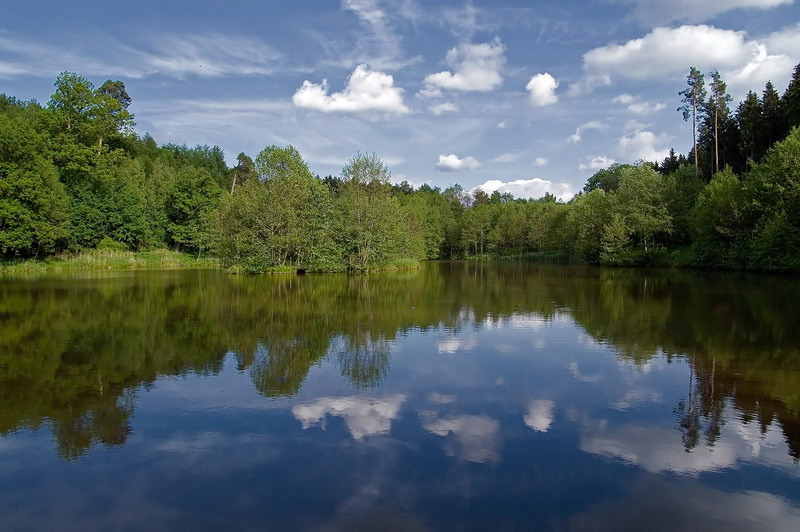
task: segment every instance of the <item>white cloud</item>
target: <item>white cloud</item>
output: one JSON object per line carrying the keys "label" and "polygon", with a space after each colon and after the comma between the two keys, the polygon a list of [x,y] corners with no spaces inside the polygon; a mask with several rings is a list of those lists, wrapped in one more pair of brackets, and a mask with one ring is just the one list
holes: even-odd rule
{"label": "white cloud", "polygon": [[800,57],[800,23],[787,27],[783,29],[772,33],[762,39],[769,49],[787,55],[796,59]]}
{"label": "white cloud", "polygon": [[449,441],[444,447],[449,456],[457,456],[467,461],[480,463],[489,462],[496,462],[499,458],[498,448],[500,443],[498,438],[499,422],[486,416],[467,415],[444,419],[438,418],[435,412],[422,412],[421,415],[423,428],[436,435],[446,437],[451,433],[455,435],[456,445],[452,445]]}
{"label": "white cloud", "polygon": [[410,112],[403,102],[403,88],[395,87],[392,75],[370,70],[367,66],[362,64],[357,66],[349,78],[343,91],[329,94],[327,80],[323,80],[322,84],[315,84],[306,80],[293,96],[292,101],[296,106],[326,112],[363,112],[374,111],[398,114],[406,114]]}
{"label": "white cloud", "polygon": [[416,96],[414,97],[424,99],[429,98],[439,98],[443,96],[441,89],[429,87],[426,87],[417,92]]}
{"label": "white cloud", "polygon": [[507,122],[503,121],[501,122],[499,122],[496,127],[499,129],[505,129],[507,126]]}
{"label": "white cloud", "polygon": [[638,131],[630,136],[625,136],[619,139],[618,148],[618,153],[623,161],[630,162],[641,160],[653,162],[660,162],[669,155],[669,148],[667,145],[670,139],[666,134],[657,135],[649,131]]}
{"label": "white cloud", "polygon": [[749,61],[738,68],[733,68],[722,72],[723,78],[727,83],[730,92],[740,98],[749,90],[754,89],[759,90],[769,79],[782,88],[789,79],[796,59],[800,56],[796,55],[794,59],[782,54],[776,55],[768,53],[766,45],[758,43],[753,43],[751,57]]}
{"label": "white cloud", "polygon": [[134,47],[109,38],[91,39],[85,44],[86,49],[48,44],[40,41],[34,42],[15,38],[6,33],[0,35],[0,78],[22,75],[53,77],[60,71],[71,69],[88,76],[96,75],[135,78],[158,75],[180,78],[190,75],[205,77],[217,77],[235,75],[267,75],[275,72],[282,56],[259,39],[215,35],[164,35],[150,40],[155,51],[142,47]]}
{"label": "white cloud", "polygon": [[611,85],[612,81],[610,76],[605,74],[592,74],[586,76],[581,80],[577,82],[571,83],[568,90],[568,94],[573,97],[587,94],[593,91],[595,88],[607,86]]}
{"label": "white cloud", "polygon": [[553,421],[553,412],[555,405],[553,401],[549,400],[534,400],[529,403],[528,412],[524,417],[524,421],[527,426],[538,432],[547,432]]}
{"label": "white cloud", "polygon": [[617,0],[618,3],[634,4],[633,17],[648,24],[660,24],[677,21],[696,22],[704,21],[731,10],[743,8],[768,9],[793,3],[793,0],[727,0],[723,1],[715,0]]}
{"label": "white cloud", "polygon": [[766,37],[770,45],[748,38],[746,32],[721,29],[706,25],[685,25],[675,28],[659,27],[642,37],[620,44],[612,44],[590,50],[583,57],[583,66],[588,79],[617,76],[638,80],[679,76],[688,72],[687,58],[691,59],[690,63],[702,71],[719,69],[733,96],[742,96],[748,89],[761,86],[771,78],[779,87],[789,79],[792,66],[798,61],[796,37],[792,35],[796,28],[789,28]]}
{"label": "white cloud", "polygon": [[292,409],[292,413],[305,429],[321,424],[324,429],[324,420],[327,415],[343,417],[352,437],[356,440],[361,440],[366,436],[370,436],[388,433],[391,427],[391,422],[399,417],[400,409],[406,399],[406,395],[399,394],[384,398],[342,397],[323,397],[309,403],[296,404]]}
{"label": "white cloud", "polygon": [[457,48],[453,48],[447,53],[446,62],[452,67],[453,71],[444,71],[429,75],[423,80],[426,85],[425,91],[437,88],[452,90],[485,92],[493,90],[499,87],[503,80],[501,72],[506,60],[504,55],[505,49],[499,38],[495,38],[493,42],[477,44],[463,44]]}
{"label": "white cloud", "polygon": [[463,159],[454,154],[447,155],[441,154],[435,166],[437,170],[445,172],[464,170],[472,170],[481,166],[481,164],[478,160],[471,156],[466,156]]}
{"label": "white cloud", "polygon": [[545,106],[554,104],[558,101],[558,97],[555,92],[559,84],[551,74],[547,73],[541,73],[533,76],[526,85],[526,89],[530,92],[530,99],[533,105],[538,106]]}
{"label": "white cloud", "polygon": [[509,163],[516,162],[523,154],[523,152],[506,152],[491,160],[491,162],[498,163]]}
{"label": "white cloud", "polygon": [[449,102],[445,102],[440,104],[429,107],[429,111],[431,111],[434,115],[439,116],[447,112],[457,112],[459,111],[458,107],[454,104]]}
{"label": "white cloud", "polygon": [[548,165],[549,159],[545,157],[538,157],[532,162],[533,166],[540,167]]}
{"label": "white cloud", "polygon": [[612,102],[621,104],[627,106],[627,110],[632,113],[638,115],[648,115],[664,109],[665,105],[662,103],[651,103],[648,101],[643,101],[639,98],[626,93],[624,93],[612,100]]}
{"label": "white cloud", "polygon": [[[392,26],[389,15],[379,4],[378,0],[342,0],[342,8],[353,12],[360,20],[362,24],[367,30],[366,34],[361,36],[357,43],[356,48],[350,55],[357,58],[357,63],[366,63],[379,70],[386,69],[396,69],[420,62],[422,58],[418,56],[410,59],[404,59],[402,51],[402,38]],[[415,16],[411,11],[401,9],[400,16]]]}
{"label": "white cloud", "polygon": [[498,25],[486,20],[491,15],[492,11],[488,11],[477,8],[470,2],[466,2],[463,6],[455,8],[444,7],[441,11],[443,20],[449,24],[451,33],[464,39],[467,39],[475,33],[479,31],[487,32],[498,29]]}
{"label": "white cloud", "polygon": [[538,178],[525,180],[524,179],[505,182],[498,180],[489,180],[475,188],[479,188],[490,194],[495,191],[501,193],[510,193],[517,198],[538,198],[542,197],[547,193],[552,194],[561,200],[566,201],[570,199],[574,194],[570,185],[566,183],[555,183],[551,181]]}
{"label": "white cloud", "polygon": [[585,164],[581,163],[577,168],[581,171],[591,170],[595,171],[607,168],[616,162],[616,161],[604,155],[602,156],[589,157],[589,162]]}
{"label": "white cloud", "polygon": [[600,122],[596,121],[591,121],[581,125],[577,127],[575,132],[566,139],[568,143],[574,144],[582,140],[582,136],[585,131],[591,130],[606,131],[608,128],[608,126]]}

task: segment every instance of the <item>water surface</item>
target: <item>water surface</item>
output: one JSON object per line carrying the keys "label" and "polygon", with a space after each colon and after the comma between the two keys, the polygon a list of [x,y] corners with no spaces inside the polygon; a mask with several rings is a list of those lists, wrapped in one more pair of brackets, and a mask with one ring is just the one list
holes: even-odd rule
{"label": "water surface", "polygon": [[613,270],[506,263],[442,263],[428,263],[421,271],[353,277],[334,275],[238,277],[215,271],[93,273],[0,280],[0,512],[4,530],[518,530],[677,529],[800,530],[800,281],[783,277]]}

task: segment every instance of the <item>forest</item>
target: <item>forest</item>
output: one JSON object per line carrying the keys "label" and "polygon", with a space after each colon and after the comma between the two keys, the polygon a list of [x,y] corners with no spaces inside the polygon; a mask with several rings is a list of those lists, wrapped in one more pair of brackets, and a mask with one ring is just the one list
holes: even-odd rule
{"label": "forest", "polygon": [[671,153],[664,161],[616,164],[589,177],[582,191],[567,203],[550,196],[531,200],[454,185],[444,188],[392,183],[390,170],[376,153],[356,153],[337,176],[315,176],[295,147],[267,146],[253,158],[241,152],[230,169],[219,146],[159,144],[149,134],[137,135],[124,82],[110,79],[98,87],[77,73],[62,72],[54,82],[55,91],[46,105],[0,93],[0,257],[5,262],[56,256],[73,256],[95,249],[130,250],[170,249],[200,256],[213,256],[230,271],[248,273],[275,271],[361,271],[410,266],[424,259],[527,258],[631,266],[668,266],[786,272],[800,272],[800,64],[782,96],[769,81],[760,94],[752,91],[735,107],[720,74],[689,69],[686,88],[678,92],[683,119],[692,122],[692,148],[687,155]]}

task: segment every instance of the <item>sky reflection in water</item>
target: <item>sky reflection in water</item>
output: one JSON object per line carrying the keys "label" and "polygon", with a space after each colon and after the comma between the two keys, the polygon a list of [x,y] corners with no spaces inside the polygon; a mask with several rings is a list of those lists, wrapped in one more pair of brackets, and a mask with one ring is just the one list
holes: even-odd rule
{"label": "sky reflection in water", "polygon": [[783,278],[649,273],[535,266],[534,265],[428,264],[421,272],[353,278],[337,276],[241,279],[214,272],[141,273],[0,282],[0,503],[5,523],[13,529],[353,529],[657,529],[800,530],[800,468],[797,464],[800,363],[798,332],[782,306],[800,294],[797,282]]}

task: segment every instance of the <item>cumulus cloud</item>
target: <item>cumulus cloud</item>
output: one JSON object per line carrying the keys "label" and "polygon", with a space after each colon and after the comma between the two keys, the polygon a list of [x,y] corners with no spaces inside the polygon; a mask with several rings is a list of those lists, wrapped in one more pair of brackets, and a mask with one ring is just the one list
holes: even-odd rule
{"label": "cumulus cloud", "polygon": [[327,415],[336,416],[343,418],[353,439],[360,440],[367,436],[379,435],[388,433],[391,427],[391,422],[399,417],[401,407],[406,399],[406,395],[398,394],[384,398],[342,397],[323,397],[309,403],[296,404],[292,409],[292,413],[305,429],[318,425],[324,426],[324,421]]}
{"label": "cumulus cloud", "polygon": [[583,57],[583,66],[588,79],[617,76],[638,80],[676,76],[687,73],[687,58],[691,58],[691,64],[703,71],[719,69],[734,95],[740,95],[750,88],[760,86],[770,79],[780,86],[791,76],[791,69],[797,60],[795,39],[792,34],[796,28],[791,28],[772,34],[768,37],[775,49],[768,49],[767,44],[749,39],[745,32],[721,29],[706,25],[686,25],[674,28],[659,27],[642,37],[620,44],[611,44],[588,51]]}
{"label": "cumulus cloud", "polygon": [[538,157],[532,162],[533,166],[539,167],[546,166],[550,160],[546,157]]}
{"label": "cumulus cloud", "polygon": [[526,85],[526,89],[530,92],[530,99],[533,105],[538,106],[545,106],[554,104],[558,101],[558,97],[555,92],[559,84],[551,74],[547,73],[541,73],[533,76]]}
{"label": "cumulus cloud", "polygon": [[434,115],[438,116],[448,112],[457,112],[459,111],[458,107],[454,104],[449,102],[445,102],[440,104],[429,107],[429,111],[433,113]]}
{"label": "cumulus cloud", "polygon": [[551,181],[538,178],[524,179],[505,182],[498,180],[489,180],[477,187],[490,194],[496,191],[500,193],[510,193],[517,198],[538,198],[543,197],[546,193],[550,193],[563,201],[569,200],[574,194],[570,185],[566,183],[555,183]]}
{"label": "cumulus cloud", "polygon": [[638,115],[648,115],[664,109],[665,105],[662,103],[652,103],[648,101],[643,101],[638,97],[625,93],[611,100],[615,103],[618,103],[626,106],[627,110],[632,113]]}
{"label": "cumulus cloud", "polygon": [[480,162],[472,156],[468,156],[461,158],[454,154],[445,155],[441,154],[435,166],[437,170],[445,172],[464,170],[472,170],[481,166]]}
{"label": "cumulus cloud", "polygon": [[631,162],[642,160],[653,162],[660,162],[669,155],[669,149],[667,145],[670,139],[666,134],[657,135],[649,131],[637,131],[632,135],[623,137],[619,139],[618,148],[618,154],[624,161]]}
{"label": "cumulus cloud", "polygon": [[632,14],[634,18],[648,24],[660,24],[677,21],[698,22],[709,20],[723,13],[736,9],[768,9],[783,5],[791,4],[795,0],[727,0],[723,1],[715,0],[615,0],[619,3],[632,4],[634,8]]}
{"label": "cumulus cloud", "polygon": [[774,50],[787,55],[796,59],[800,57],[800,23],[772,33],[762,39],[770,50]]}
{"label": "cumulus cloud", "polygon": [[587,158],[589,162],[579,164],[578,169],[581,171],[585,171],[590,170],[595,171],[607,168],[616,162],[616,161],[604,155],[600,156],[591,157]]}
{"label": "cumulus cloud", "polygon": [[316,84],[306,80],[293,96],[292,100],[295,106],[326,112],[366,112],[373,111],[397,114],[406,114],[410,112],[403,102],[403,88],[395,87],[392,75],[370,70],[367,66],[362,64],[357,66],[349,78],[343,91],[329,94],[327,80],[323,80],[322,84]]}
{"label": "cumulus cloud", "polygon": [[492,42],[476,44],[464,44],[449,51],[446,57],[446,63],[452,67],[452,71],[444,71],[426,76],[424,80],[426,86],[421,93],[426,90],[444,89],[451,90],[488,92],[497,88],[502,84],[503,79],[501,73],[506,60],[504,55],[505,49],[499,38],[495,38]]}
{"label": "cumulus cloud", "polygon": [[589,130],[607,131],[608,126],[600,122],[596,121],[591,121],[581,125],[577,127],[575,132],[567,138],[567,143],[575,144],[581,141],[583,133]]}

